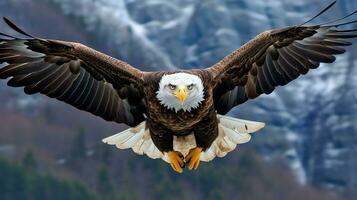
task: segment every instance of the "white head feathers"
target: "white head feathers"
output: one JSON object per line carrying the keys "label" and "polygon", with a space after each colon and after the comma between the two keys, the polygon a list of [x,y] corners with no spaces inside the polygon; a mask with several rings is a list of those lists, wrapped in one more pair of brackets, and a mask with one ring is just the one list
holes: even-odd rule
{"label": "white head feathers", "polygon": [[181,110],[190,112],[193,109],[197,108],[204,99],[204,91],[203,85],[201,80],[198,76],[186,73],[173,73],[175,74],[164,75],[161,79],[159,83],[159,89],[156,93],[157,97],[161,104],[169,109],[173,109],[177,112]]}

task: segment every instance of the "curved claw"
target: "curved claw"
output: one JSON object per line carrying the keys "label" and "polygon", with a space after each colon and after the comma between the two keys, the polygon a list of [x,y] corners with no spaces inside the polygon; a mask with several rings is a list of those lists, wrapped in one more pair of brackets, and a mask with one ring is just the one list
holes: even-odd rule
{"label": "curved claw", "polygon": [[195,171],[198,167],[200,163],[200,157],[202,150],[202,148],[198,147],[194,147],[196,148],[191,149],[188,154],[185,158],[185,161],[188,162],[188,166],[189,170],[195,169]]}
{"label": "curved claw", "polygon": [[166,154],[168,154],[168,157],[170,161],[170,164],[173,170],[179,173],[182,173],[183,171],[182,167],[183,168],[185,164],[183,158],[184,158],[182,154],[180,152],[174,151],[170,151]]}

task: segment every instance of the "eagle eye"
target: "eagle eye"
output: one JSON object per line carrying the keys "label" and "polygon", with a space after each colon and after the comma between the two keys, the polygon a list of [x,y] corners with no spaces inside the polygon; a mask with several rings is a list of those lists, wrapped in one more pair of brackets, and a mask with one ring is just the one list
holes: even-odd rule
{"label": "eagle eye", "polygon": [[176,85],[169,84],[168,86],[170,90],[175,90],[176,89]]}
{"label": "eagle eye", "polygon": [[192,84],[188,85],[187,88],[188,90],[192,90],[194,85]]}

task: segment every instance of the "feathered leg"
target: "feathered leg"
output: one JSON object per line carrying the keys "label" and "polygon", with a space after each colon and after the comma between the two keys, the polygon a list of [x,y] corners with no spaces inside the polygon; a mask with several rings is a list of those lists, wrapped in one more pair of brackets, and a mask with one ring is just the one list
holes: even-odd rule
{"label": "feathered leg", "polygon": [[195,127],[194,128],[194,134],[196,142],[196,147],[190,150],[189,154],[185,157],[185,161],[188,163],[188,167],[191,171],[193,169],[197,169],[199,165],[201,153],[210,147],[215,139],[217,138],[218,134],[218,123],[215,111],[211,111],[208,115],[201,120],[201,122],[197,123]]}
{"label": "feathered leg", "polygon": [[153,142],[158,149],[165,154],[167,154],[167,156],[170,162],[170,164],[173,170],[179,173],[183,173],[183,168],[185,164],[183,155],[179,152],[173,150],[173,134],[167,129],[159,124],[154,123],[149,120],[147,120],[147,124],[149,129],[150,129],[150,135]]}

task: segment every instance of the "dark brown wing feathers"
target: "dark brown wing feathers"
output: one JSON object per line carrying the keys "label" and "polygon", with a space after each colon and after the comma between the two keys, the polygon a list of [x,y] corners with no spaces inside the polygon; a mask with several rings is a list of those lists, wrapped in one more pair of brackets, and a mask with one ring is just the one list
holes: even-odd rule
{"label": "dark brown wing feathers", "polygon": [[[0,63],[7,63],[0,71],[0,78],[5,79],[10,78],[8,85],[16,87],[23,87],[27,94],[41,93],[68,103],[80,109],[90,112],[107,120],[126,123],[132,127],[145,119],[146,106],[143,102],[143,85],[144,73],[119,60],[110,57],[78,43],[42,39],[34,37],[20,29],[8,19],[4,19],[7,24],[16,31],[30,38],[22,39],[0,32],[0,35],[8,39],[0,39]],[[325,12],[336,3],[333,2],[310,20],[303,24],[264,32],[207,70],[214,78],[215,87],[213,96],[216,109],[219,114],[225,114],[233,107],[262,94],[269,94],[278,86],[284,85],[313,69],[317,68],[322,63],[331,63],[335,61],[335,55],[346,52],[342,47],[352,45],[346,39],[357,37],[356,29],[339,29],[339,27],[357,22],[357,20],[346,22],[340,22],[357,13],[356,11],[336,20],[333,20],[323,24],[311,26],[305,25]]]}
{"label": "dark brown wing feathers", "polygon": [[[4,67],[0,69],[0,78],[5,79],[10,78],[7,85],[15,87],[24,87],[25,93],[30,94],[41,93],[50,97],[60,100],[105,119],[105,120],[123,123],[133,126],[144,120],[145,107],[144,109],[141,99],[143,98],[142,89],[143,73],[124,62],[115,59],[96,51],[81,44],[61,41],[40,39],[27,34],[7,19],[5,18],[5,22],[12,28],[29,39],[21,39],[6,34],[0,33],[3,36],[10,39],[0,38],[0,64],[5,63]],[[124,94],[118,95],[118,91],[127,90],[131,91]]]}
{"label": "dark brown wing feathers", "polygon": [[[308,26],[304,24],[298,26],[294,26],[263,32],[236,51],[226,57],[215,65],[208,69],[216,78],[217,84],[215,90],[215,105],[219,114],[225,114],[232,108],[237,105],[243,103],[249,99],[253,99],[262,94],[269,94],[278,86],[284,85],[295,79],[301,75],[308,73],[309,70],[317,68],[322,63],[331,63],[335,61],[335,55],[345,53],[343,47],[353,44],[344,39],[357,38],[356,29],[341,30],[340,26],[356,23],[357,20],[329,25],[335,23],[354,15],[357,11],[338,19],[320,25]],[[314,19],[326,11],[333,6],[334,2],[312,19]]]}

